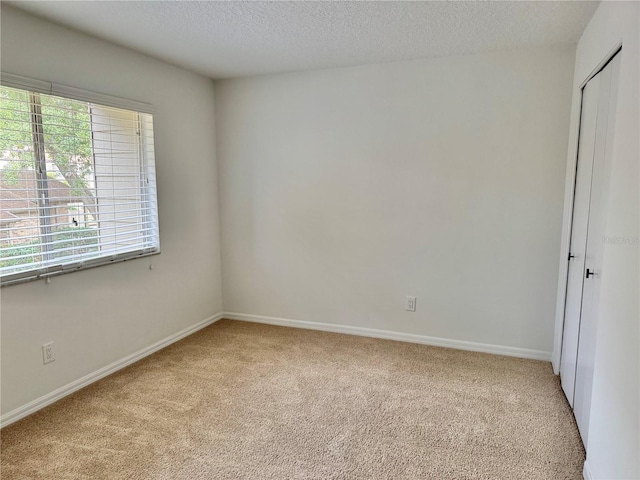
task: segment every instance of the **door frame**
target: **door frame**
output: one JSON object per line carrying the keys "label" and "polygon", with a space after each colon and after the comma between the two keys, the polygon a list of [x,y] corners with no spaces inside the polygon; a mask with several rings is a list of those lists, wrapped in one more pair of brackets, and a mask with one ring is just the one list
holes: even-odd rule
{"label": "door frame", "polygon": [[572,228],[579,141],[581,122],[583,91],[589,81],[607,66],[614,56],[621,54],[622,46],[622,41],[618,41],[615,46],[611,49],[582,81],[576,91],[575,97],[572,103],[573,107],[572,111],[565,182],[565,190],[560,252],[560,260],[554,334],[554,342],[552,356],[552,364],[554,373],[559,376],[564,327],[564,319],[565,315],[570,245]]}

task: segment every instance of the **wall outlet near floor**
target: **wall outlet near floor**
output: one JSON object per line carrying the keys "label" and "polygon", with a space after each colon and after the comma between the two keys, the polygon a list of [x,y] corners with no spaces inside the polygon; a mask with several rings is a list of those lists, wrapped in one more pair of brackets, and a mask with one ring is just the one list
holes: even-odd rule
{"label": "wall outlet near floor", "polygon": [[406,298],[405,309],[406,311],[410,311],[415,312],[416,310],[416,297],[408,296]]}
{"label": "wall outlet near floor", "polygon": [[55,361],[54,350],[53,351],[54,342],[49,342],[51,343],[44,344],[42,345],[43,355],[43,363],[46,364]]}

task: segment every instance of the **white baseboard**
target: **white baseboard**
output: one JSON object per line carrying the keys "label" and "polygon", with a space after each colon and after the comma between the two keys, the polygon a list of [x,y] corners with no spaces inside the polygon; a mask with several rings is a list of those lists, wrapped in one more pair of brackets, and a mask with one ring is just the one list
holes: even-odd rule
{"label": "white baseboard", "polygon": [[551,352],[545,351],[488,344],[405,333],[361,327],[306,321],[231,312],[224,312],[223,317],[228,319],[275,325],[348,334],[413,343],[464,350],[546,361],[551,361]]}
{"label": "white baseboard", "polygon": [[594,478],[587,459],[585,461],[583,469],[583,476],[584,480],[593,480]]}
{"label": "white baseboard", "polygon": [[4,427],[21,419],[57,401],[70,394],[87,386],[164,348],[214,323],[223,318],[223,314],[219,313],[191,326],[186,328],[170,336],[121,359],[36,399],[1,416],[0,419],[0,427]]}
{"label": "white baseboard", "polygon": [[[170,345],[223,318],[235,320],[347,334],[458,349],[546,361],[550,361],[552,352],[487,344],[434,337],[361,327],[280,318],[229,312],[217,314],[151,345],[34,400],[5,414],[0,417],[0,428],[11,424],[85,387]],[[584,474],[586,480],[591,479],[589,465],[585,461]]]}

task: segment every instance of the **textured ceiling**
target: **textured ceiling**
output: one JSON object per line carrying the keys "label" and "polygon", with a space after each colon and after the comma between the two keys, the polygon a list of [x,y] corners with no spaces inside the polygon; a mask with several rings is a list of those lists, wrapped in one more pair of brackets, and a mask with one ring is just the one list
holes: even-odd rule
{"label": "textured ceiling", "polygon": [[597,2],[522,1],[508,2],[288,2],[101,1],[39,1],[35,2],[5,2],[57,22],[216,78],[322,68],[514,49],[570,45],[576,43],[597,6]]}

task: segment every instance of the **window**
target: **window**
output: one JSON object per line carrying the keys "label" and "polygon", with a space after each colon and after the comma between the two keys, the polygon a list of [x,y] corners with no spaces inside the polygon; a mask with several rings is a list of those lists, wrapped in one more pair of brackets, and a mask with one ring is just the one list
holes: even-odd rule
{"label": "window", "polygon": [[3,285],[160,252],[159,246],[153,137],[153,122],[151,114],[86,101],[86,92],[79,96],[81,100],[30,89],[0,86],[0,275]]}

